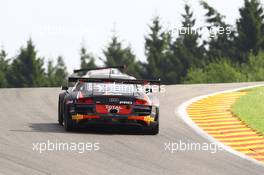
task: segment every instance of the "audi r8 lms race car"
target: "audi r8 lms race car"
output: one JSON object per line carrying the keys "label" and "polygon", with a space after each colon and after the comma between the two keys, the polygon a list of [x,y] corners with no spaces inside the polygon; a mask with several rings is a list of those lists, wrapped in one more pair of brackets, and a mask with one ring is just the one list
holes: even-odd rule
{"label": "audi r8 lms race car", "polygon": [[[75,83],[73,87],[65,86],[61,88],[65,91],[59,95],[58,106],[58,118],[59,124],[63,125],[67,131],[71,131],[77,128],[81,125],[90,124],[116,124],[114,123],[122,124],[137,125],[141,127],[146,133],[154,135],[159,134],[159,103],[157,98],[153,94],[154,89],[160,89],[160,80],[140,80],[119,71],[123,67],[105,67],[103,68],[89,69],[75,70],[73,75],[68,78],[68,83]],[[77,75],[79,72],[83,76]]]}

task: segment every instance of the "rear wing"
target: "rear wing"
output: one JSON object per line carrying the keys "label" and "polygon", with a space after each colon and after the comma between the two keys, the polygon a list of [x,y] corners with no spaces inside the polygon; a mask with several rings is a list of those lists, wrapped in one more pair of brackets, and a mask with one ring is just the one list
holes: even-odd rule
{"label": "rear wing", "polygon": [[[158,86],[158,90],[160,93],[161,89],[161,81],[160,79],[156,80],[138,79],[130,79],[112,78],[94,78],[76,77],[69,77],[68,79],[68,83],[82,82],[99,83],[113,83],[128,84],[141,85],[145,86],[152,85],[156,85]],[[149,92],[152,92],[152,88],[155,88],[153,87],[146,87],[146,91],[148,89]]]}
{"label": "rear wing", "polygon": [[124,65],[120,66],[115,66],[101,67],[96,68],[84,69],[77,69],[73,71],[74,73],[85,72],[85,73],[89,71],[96,70],[109,69],[113,68],[120,69],[122,70],[126,68],[126,66]]}
{"label": "rear wing", "polygon": [[160,79],[156,80],[138,79],[127,79],[109,78],[92,78],[74,77],[69,77],[68,80],[68,82],[76,82],[78,81],[83,82],[100,83],[108,83],[106,82],[112,83],[116,83],[131,84],[148,85],[161,85],[161,81]]}

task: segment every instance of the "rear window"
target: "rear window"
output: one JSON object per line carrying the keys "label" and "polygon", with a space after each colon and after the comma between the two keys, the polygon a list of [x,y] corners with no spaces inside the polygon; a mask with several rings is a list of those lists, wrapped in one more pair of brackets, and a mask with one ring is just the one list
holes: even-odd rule
{"label": "rear window", "polygon": [[111,83],[92,83],[80,82],[76,85],[75,90],[78,91],[93,91],[94,93],[98,92],[99,93],[132,93],[137,91],[137,86],[135,85],[129,84]]}

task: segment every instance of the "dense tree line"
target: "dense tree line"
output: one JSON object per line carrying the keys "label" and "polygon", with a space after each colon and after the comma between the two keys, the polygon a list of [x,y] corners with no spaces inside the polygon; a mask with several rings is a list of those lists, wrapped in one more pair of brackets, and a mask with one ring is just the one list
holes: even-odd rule
{"label": "dense tree line", "polygon": [[[146,61],[140,61],[133,52],[131,46],[123,43],[117,35],[112,36],[111,40],[102,51],[104,57],[100,58],[96,57],[83,46],[80,50],[80,68],[92,68],[97,67],[97,62],[101,61],[105,66],[126,65],[126,73],[130,74],[139,78],[147,78],[152,79],[161,78],[164,84],[187,83],[202,83],[225,82],[256,81],[264,80],[264,15],[263,8],[258,0],[244,0],[244,5],[239,10],[240,16],[235,25],[227,24],[224,16],[206,2],[202,0],[199,4],[204,8],[205,26],[197,26],[192,9],[187,3],[184,7],[184,13],[182,14],[181,25],[174,28],[165,30],[159,17],[155,17],[150,24],[148,33],[145,36],[145,49]],[[31,39],[29,39],[25,47],[21,47],[17,56],[10,58],[3,48],[0,52],[0,87],[27,87],[50,86],[59,86],[65,82],[68,75],[67,69],[61,56],[57,58],[56,62],[50,61],[44,69],[44,58],[38,56],[36,49]]]}
{"label": "dense tree line", "polygon": [[37,57],[37,52],[33,43],[31,39],[29,39],[25,47],[21,47],[19,51],[18,55],[13,58],[8,58],[6,52],[2,49],[0,56],[0,87],[24,87],[55,86],[59,86],[66,81],[66,78],[68,74],[62,57],[59,56],[55,65],[54,65],[52,60],[48,62],[47,70],[45,70],[44,65],[44,58]]}

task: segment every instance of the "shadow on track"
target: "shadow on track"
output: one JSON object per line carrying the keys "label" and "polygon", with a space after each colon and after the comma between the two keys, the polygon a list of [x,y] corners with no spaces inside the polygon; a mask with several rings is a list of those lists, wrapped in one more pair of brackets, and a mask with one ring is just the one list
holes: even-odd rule
{"label": "shadow on track", "polygon": [[63,133],[68,134],[66,133],[86,134],[95,134],[112,135],[116,134],[127,135],[144,135],[146,134],[143,129],[139,126],[131,125],[124,125],[112,124],[110,125],[94,124],[80,125],[75,131],[71,132],[69,132],[65,131],[64,127],[56,123],[30,123],[29,126],[32,129],[31,132],[48,132],[59,133]]}

